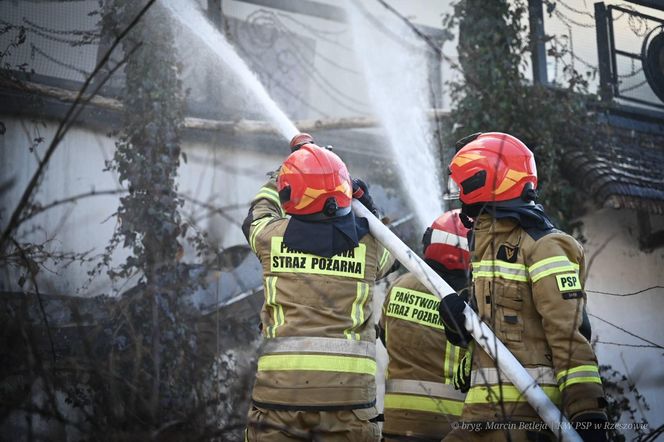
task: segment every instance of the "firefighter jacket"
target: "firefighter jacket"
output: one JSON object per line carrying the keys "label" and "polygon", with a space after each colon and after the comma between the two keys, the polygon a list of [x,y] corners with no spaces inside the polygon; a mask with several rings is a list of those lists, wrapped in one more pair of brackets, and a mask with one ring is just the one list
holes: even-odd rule
{"label": "firefighter jacket", "polygon": [[255,405],[267,408],[303,410],[332,410],[368,408],[375,406],[375,329],[372,309],[373,287],[375,281],[390,269],[394,261],[390,254],[369,234],[362,236],[357,247],[328,258],[289,249],[282,241],[289,221],[282,210],[273,180],[261,188],[252,203],[248,220],[248,239],[251,247],[258,256],[263,268],[265,301],[261,312],[262,334],[264,338],[263,350],[258,360],[257,374],[252,397]]}
{"label": "firefighter jacket", "polygon": [[[570,236],[554,229],[546,234],[527,233],[513,218],[495,219],[485,214],[476,219],[472,255],[473,287],[479,315],[540,385],[549,397],[571,420],[606,419],[604,408],[604,395],[596,358],[589,342],[579,330],[586,301],[584,290],[585,272],[584,254],[580,245]],[[513,385],[496,370],[496,365],[484,350],[476,346],[473,355],[473,369],[471,373],[471,387],[465,400],[462,421],[531,420],[539,419],[537,414]]]}
{"label": "firefighter jacket", "polygon": [[389,358],[387,370],[384,412],[385,421],[383,429],[384,435],[413,436],[428,439],[439,439],[449,432],[451,423],[458,420],[462,410],[465,395],[454,389],[452,382],[454,371],[465,350],[449,343],[445,336],[443,324],[438,312],[440,300],[411,274],[407,273],[396,280],[390,288],[385,300],[379,325],[382,331]]}

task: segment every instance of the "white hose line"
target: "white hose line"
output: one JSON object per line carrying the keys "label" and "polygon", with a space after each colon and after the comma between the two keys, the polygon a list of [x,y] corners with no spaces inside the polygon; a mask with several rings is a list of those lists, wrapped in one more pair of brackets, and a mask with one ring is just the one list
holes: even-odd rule
{"label": "white hose line", "polygon": [[[543,390],[505,346],[495,335],[487,325],[481,322],[478,316],[467,304],[464,311],[466,321],[464,325],[478,343],[495,361],[502,374],[519,390],[555,435],[560,437],[564,442],[582,442],[580,437],[560,411],[547,396]],[[423,284],[434,294],[441,298],[456,293],[447,283],[366,208],[358,200],[353,200],[352,207],[356,216],[366,218],[372,235],[380,243]]]}

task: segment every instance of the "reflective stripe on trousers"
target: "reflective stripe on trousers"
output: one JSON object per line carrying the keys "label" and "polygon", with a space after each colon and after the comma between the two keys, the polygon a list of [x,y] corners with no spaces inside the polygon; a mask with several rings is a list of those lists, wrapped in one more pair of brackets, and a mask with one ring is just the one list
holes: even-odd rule
{"label": "reflective stripe on trousers", "polygon": [[263,353],[258,362],[258,371],[327,371],[374,375],[376,371],[375,354],[375,344],[371,342],[332,338],[308,337],[285,337],[270,339],[266,342]]}

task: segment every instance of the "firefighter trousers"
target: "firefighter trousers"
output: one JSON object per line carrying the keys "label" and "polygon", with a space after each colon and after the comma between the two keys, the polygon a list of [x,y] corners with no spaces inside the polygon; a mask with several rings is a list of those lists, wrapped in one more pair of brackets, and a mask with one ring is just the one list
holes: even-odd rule
{"label": "firefighter trousers", "polygon": [[557,438],[549,431],[535,431],[519,429],[515,429],[485,430],[477,431],[461,428],[457,428],[448,434],[443,440],[445,442],[464,442],[468,441],[477,442],[555,442]]}
{"label": "firefighter trousers", "polygon": [[327,442],[378,442],[380,438],[380,430],[377,423],[370,421],[378,415],[374,407],[366,409],[330,411],[297,411],[260,408],[253,405],[249,411],[247,428],[245,432],[245,442],[281,442],[304,441]]}

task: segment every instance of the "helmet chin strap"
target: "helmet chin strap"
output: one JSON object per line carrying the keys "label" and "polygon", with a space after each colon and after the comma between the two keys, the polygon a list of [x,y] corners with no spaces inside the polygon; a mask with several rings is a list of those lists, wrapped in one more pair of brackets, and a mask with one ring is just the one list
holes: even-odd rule
{"label": "helmet chin strap", "polygon": [[335,198],[330,197],[326,202],[324,207],[322,211],[312,214],[300,215],[302,214],[291,214],[291,216],[303,221],[324,221],[329,220],[347,215],[351,212],[351,207],[345,207],[339,208]]}
{"label": "helmet chin strap", "polygon": [[537,191],[532,183],[529,182],[525,184],[525,185],[520,198],[527,203],[533,204],[534,205],[538,197],[538,195]]}
{"label": "helmet chin strap", "polygon": [[322,211],[326,216],[331,217],[335,216],[339,208],[338,204],[335,198],[331,197],[326,200]]}
{"label": "helmet chin strap", "polygon": [[533,207],[536,205],[535,201],[537,198],[537,193],[532,183],[526,183],[520,197],[511,200],[503,201],[497,201],[481,203],[469,204],[469,205],[462,203],[462,209],[461,213],[467,217],[474,218],[478,217],[486,206],[505,208],[527,207],[529,206]]}
{"label": "helmet chin strap", "polygon": [[463,208],[461,212],[459,215],[460,220],[464,226],[465,227],[472,230],[474,223],[470,216],[463,212]]}

